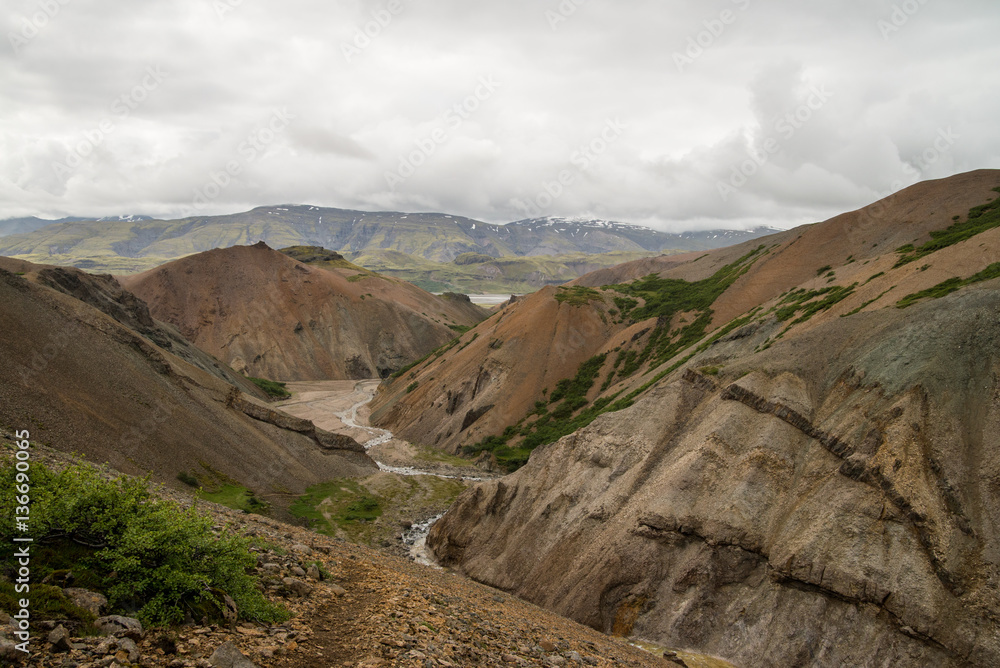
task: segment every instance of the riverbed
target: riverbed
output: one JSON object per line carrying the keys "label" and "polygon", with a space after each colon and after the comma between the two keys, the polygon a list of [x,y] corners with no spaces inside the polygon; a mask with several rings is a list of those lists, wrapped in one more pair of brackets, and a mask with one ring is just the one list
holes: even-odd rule
{"label": "riverbed", "polygon": [[[470,483],[494,477],[464,460],[444,454],[432,448],[420,447],[395,437],[391,431],[370,425],[368,421],[370,413],[369,405],[381,381],[377,379],[366,380],[290,382],[286,386],[293,396],[277,405],[281,410],[294,416],[311,420],[321,429],[350,436],[363,445],[367,452],[378,465],[382,479],[372,481],[372,487],[385,486],[384,476],[409,478],[428,477],[436,479]],[[397,538],[405,544],[411,557],[417,562],[433,565],[433,557],[426,548],[426,537],[433,523],[442,516],[442,509],[431,512],[421,505],[407,521],[410,525]]]}

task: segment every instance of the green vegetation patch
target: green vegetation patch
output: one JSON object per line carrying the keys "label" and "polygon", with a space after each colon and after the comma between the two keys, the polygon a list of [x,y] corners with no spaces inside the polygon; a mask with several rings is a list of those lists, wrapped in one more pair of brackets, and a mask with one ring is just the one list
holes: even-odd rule
{"label": "green vegetation patch", "polygon": [[[484,451],[491,451],[496,457],[498,462],[508,470],[513,471],[525,464],[533,450],[540,445],[552,442],[588,424],[609,404],[611,400],[600,400],[581,415],[574,417],[575,413],[588,404],[586,396],[594,384],[606,360],[606,353],[590,358],[581,365],[574,377],[560,380],[549,396],[548,406],[539,401],[531,415],[538,415],[539,419],[525,426],[523,419],[518,425],[508,427],[501,435],[488,437],[476,444],[462,448],[467,455],[476,455]],[[511,447],[508,442],[515,437],[524,437],[517,446]]]}
{"label": "green vegetation patch", "polygon": [[312,486],[292,504],[289,510],[292,515],[313,521],[321,533],[330,533],[334,526],[345,528],[352,523],[361,521],[365,522],[373,520],[383,514],[379,501],[353,479],[344,478]]}
{"label": "green vegetation patch", "polygon": [[[895,267],[899,267],[908,263],[922,258],[934,252],[969,239],[981,233],[1000,226],[1000,197],[992,201],[970,209],[965,222],[956,222],[944,230],[938,230],[930,232],[932,239],[916,249],[911,243],[896,250],[902,254],[897,261]],[[1000,194],[1000,187],[992,189]]]}
{"label": "green vegetation patch", "polygon": [[[648,363],[650,371],[662,365],[703,338],[711,322],[713,313],[711,307],[715,300],[752,266],[766,248],[762,245],[728,265],[724,266],[711,276],[700,281],[690,282],[680,279],[662,278],[654,273],[631,283],[605,286],[605,290],[613,290],[623,296],[612,298],[625,319],[639,321],[654,317],[658,319],[642,350],[621,350],[616,358],[613,373],[604,383],[609,386],[614,377],[627,378]],[[680,324],[676,330],[669,329],[674,316],[683,313],[689,314],[689,320]]]}
{"label": "green vegetation patch", "polygon": [[[30,588],[31,613],[36,619],[66,622],[75,622],[77,627],[86,627],[92,624],[96,618],[91,612],[74,604],[64,593],[62,589],[56,586],[31,583]],[[25,598],[25,592],[17,592],[15,586],[12,582],[0,581],[0,610],[13,611],[20,609],[19,600]]]}
{"label": "green vegetation patch", "polygon": [[[40,579],[69,567],[78,585],[104,593],[113,612],[137,617],[146,625],[155,626],[182,622],[188,613],[198,619],[204,616],[220,620],[223,592],[233,598],[243,619],[271,623],[288,619],[288,612],[266,600],[257,587],[257,579],[247,573],[256,564],[246,539],[224,530],[218,537],[212,532],[213,520],[197,510],[153,497],[147,488],[147,481],[121,477],[108,480],[90,466],[72,466],[56,473],[40,463],[33,464],[27,482],[18,481],[12,461],[0,466],[0,511],[8,518],[15,516],[16,484],[30,485],[32,535],[34,539],[33,577]],[[10,579],[17,570],[16,559],[9,557],[0,562],[0,567]],[[0,528],[0,539],[10,545],[15,534],[13,521]]]}
{"label": "green vegetation patch", "polygon": [[559,303],[567,303],[574,306],[584,306],[593,301],[603,301],[601,294],[596,289],[578,285],[569,287],[563,286],[558,286],[555,298]]}
{"label": "green vegetation patch", "polygon": [[906,308],[924,298],[941,298],[964,287],[976,283],[1000,277],[1000,263],[995,263],[990,265],[983,270],[965,279],[954,277],[925,290],[905,296],[897,302],[897,308]]}
{"label": "green vegetation patch", "polygon": [[377,474],[366,479],[339,478],[310,487],[291,505],[290,512],[305,521],[315,530],[326,535],[344,538],[357,543],[376,545],[398,536],[398,528],[403,521],[412,521],[414,516],[430,516],[444,511],[467,486],[464,481],[427,476],[392,476]]}
{"label": "green vegetation patch", "polygon": [[249,377],[247,378],[256,385],[268,395],[275,398],[286,398],[291,396],[291,393],[286,390],[286,383],[259,378]]}
{"label": "green vegetation patch", "polygon": [[849,286],[833,286],[817,290],[808,291],[801,288],[794,290],[781,300],[775,314],[777,319],[782,322],[788,321],[797,314],[801,312],[800,316],[790,323],[790,326],[804,322],[808,320],[817,313],[828,309],[853,294],[858,284],[854,283]]}
{"label": "green vegetation patch", "polygon": [[237,510],[241,510],[250,513],[264,514],[269,510],[270,504],[256,496],[252,491],[245,487],[232,484],[226,484],[213,491],[200,490],[196,495],[200,498]]}

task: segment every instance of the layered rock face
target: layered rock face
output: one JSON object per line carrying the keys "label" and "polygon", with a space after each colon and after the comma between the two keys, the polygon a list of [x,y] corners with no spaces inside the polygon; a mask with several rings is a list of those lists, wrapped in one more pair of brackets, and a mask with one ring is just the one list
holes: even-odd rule
{"label": "layered rock face", "polygon": [[[650,390],[630,408],[604,415],[587,427],[535,451],[526,466],[506,478],[472,487],[432,530],[428,543],[444,565],[602,630],[695,649],[751,666],[882,665],[994,666],[1000,664],[1000,525],[1000,294],[996,280],[903,310],[893,308],[829,319],[795,337],[754,352],[783,326],[772,320],[737,329]],[[716,376],[697,371],[710,361]]]}

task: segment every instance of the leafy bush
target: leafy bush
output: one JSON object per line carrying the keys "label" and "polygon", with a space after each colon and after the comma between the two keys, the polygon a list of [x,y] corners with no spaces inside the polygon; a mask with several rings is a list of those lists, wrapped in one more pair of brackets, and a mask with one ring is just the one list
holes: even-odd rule
{"label": "leafy bush", "polygon": [[[268,602],[256,588],[256,580],[246,572],[255,564],[246,539],[227,532],[214,536],[211,519],[192,508],[184,509],[175,503],[153,498],[144,480],[121,477],[109,481],[89,466],[73,466],[57,473],[36,462],[31,469],[31,525],[36,551],[32,569],[41,577],[52,570],[53,562],[45,557],[44,546],[56,543],[71,543],[84,548],[72,570],[90,573],[92,581],[99,582],[112,610],[136,616],[148,626],[182,622],[189,612],[196,618],[221,614],[220,592],[230,595],[237,605],[242,618],[270,623],[289,618],[285,610]],[[0,511],[7,517],[14,516],[15,478],[14,464],[9,462],[0,467]],[[0,539],[10,544],[13,537],[13,523],[5,523],[0,530]],[[16,563],[10,558],[1,565],[10,574]]]}
{"label": "leafy bush", "polygon": [[404,391],[408,394],[415,390],[418,386],[418,382],[414,381],[414,382],[407,386],[406,390]]}

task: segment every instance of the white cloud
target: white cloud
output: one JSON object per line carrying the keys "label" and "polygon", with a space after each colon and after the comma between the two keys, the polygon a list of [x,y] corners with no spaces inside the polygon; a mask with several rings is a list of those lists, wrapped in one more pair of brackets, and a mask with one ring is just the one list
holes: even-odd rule
{"label": "white cloud", "polygon": [[[1000,8],[993,0],[927,1],[885,38],[878,22],[894,15],[892,0],[770,4],[754,0],[582,2],[552,29],[547,11],[560,12],[557,0],[492,3],[397,0],[297,0],[281,5],[215,0],[118,6],[96,0],[65,0],[29,40],[22,34],[41,6],[34,0],[13,0],[0,16],[0,29],[8,38],[0,67],[0,215],[106,215],[130,212],[178,216],[229,162],[239,161],[240,171],[200,210],[216,214],[262,204],[301,202],[330,206],[446,211],[499,223],[525,216],[515,201],[541,200],[548,215],[596,215],[672,228],[806,223],[866,204],[902,183],[983,167],[1000,167],[1000,76],[995,69]],[[409,178],[392,189],[384,178],[439,128],[448,133]],[[724,201],[717,189],[752,152],[766,151],[769,137],[780,143],[751,177]],[[239,148],[281,108],[296,118],[247,161]],[[613,118],[627,126],[584,170],[572,158]],[[817,87],[833,94],[789,135],[775,124],[802,107]],[[501,84],[453,124],[455,106],[474,95],[484,76]],[[68,173],[52,166],[81,151],[107,120],[114,124]],[[153,67],[167,76],[138,100],[130,97]],[[694,39],[708,45],[679,72],[676,56]],[[944,131],[956,139],[931,162],[924,158]],[[573,178],[550,203],[544,195],[564,171]],[[133,105],[120,115],[122,95]]]}

